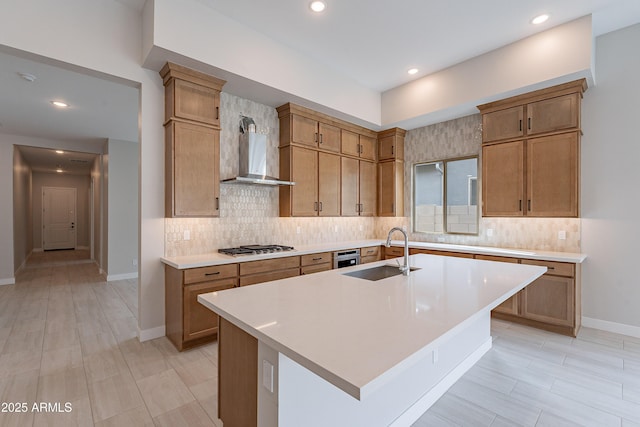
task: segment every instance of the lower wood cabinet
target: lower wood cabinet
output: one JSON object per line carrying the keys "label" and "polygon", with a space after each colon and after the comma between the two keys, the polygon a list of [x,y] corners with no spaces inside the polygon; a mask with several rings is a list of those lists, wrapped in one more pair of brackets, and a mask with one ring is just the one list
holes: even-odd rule
{"label": "lower wood cabinet", "polygon": [[360,248],[360,256],[361,254],[360,263],[363,264],[382,260],[381,254],[382,254],[381,246],[373,246],[369,247],[364,247]]}
{"label": "lower wood cabinet", "polygon": [[[522,259],[518,261],[523,264],[546,266],[548,269],[546,273],[492,311],[494,317],[519,323],[575,337],[581,325],[580,291],[581,287],[580,272],[580,265],[571,263]],[[476,255],[476,259],[491,259],[485,256]],[[518,262],[516,258],[506,262]],[[504,261],[509,258],[492,260]]]}
{"label": "lower wood cabinet", "polygon": [[462,258],[474,258],[474,255],[469,253],[455,252],[435,250],[418,248],[410,248],[409,253],[411,255],[420,253],[427,254],[443,256],[457,257]]}
{"label": "lower wood cabinet", "polygon": [[224,265],[181,270],[165,265],[165,311],[166,335],[179,351],[214,340],[218,331],[218,316],[197,301],[197,295],[232,288],[238,286],[238,264],[228,264]]}
{"label": "lower wood cabinet", "polygon": [[[493,310],[493,313],[502,313],[514,315],[518,315],[519,309],[519,292],[498,306]],[[515,258],[504,257],[485,255],[475,255],[475,259],[494,261],[512,263],[519,263],[519,260]]]}
{"label": "lower wood cabinet", "polygon": [[402,247],[390,246],[392,247],[384,247],[384,259],[386,260],[404,256],[404,248]]}
{"label": "lower wood cabinet", "polygon": [[256,261],[245,262],[240,264],[240,286],[245,286],[260,283],[292,277],[300,275],[300,256],[293,256],[291,257],[275,258]]}
{"label": "lower wood cabinet", "polygon": [[318,272],[330,270],[333,268],[332,262],[333,260],[333,256],[332,252],[326,252],[322,253],[310,254],[301,256],[301,265],[300,272],[302,275],[315,273]]}

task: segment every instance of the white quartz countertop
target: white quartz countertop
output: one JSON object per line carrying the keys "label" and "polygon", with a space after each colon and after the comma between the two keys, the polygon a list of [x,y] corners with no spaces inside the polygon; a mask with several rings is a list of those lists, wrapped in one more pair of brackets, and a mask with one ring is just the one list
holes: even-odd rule
{"label": "white quartz countertop", "polygon": [[420,268],[407,277],[400,275],[376,281],[370,281],[344,275],[344,273],[389,264],[383,261],[200,295],[198,301],[245,331],[356,398],[362,399],[384,385],[416,360],[425,356],[453,334],[516,293],[545,272],[547,267],[418,254],[409,257],[411,266]]}
{"label": "white quartz countertop", "polygon": [[[380,245],[384,244],[385,240],[371,239],[366,240],[348,241],[298,246],[292,251],[267,254],[241,256],[235,257],[218,253],[212,253],[197,255],[166,257],[161,258],[162,262],[178,269],[183,269],[252,261],[273,258],[299,255]],[[575,263],[582,263],[586,258],[586,254],[563,252],[556,252],[521,249],[515,249],[439,243],[417,242],[412,241],[408,244],[412,248],[421,248],[446,251],[489,255]],[[396,240],[392,241],[393,246],[404,246],[403,242]]]}

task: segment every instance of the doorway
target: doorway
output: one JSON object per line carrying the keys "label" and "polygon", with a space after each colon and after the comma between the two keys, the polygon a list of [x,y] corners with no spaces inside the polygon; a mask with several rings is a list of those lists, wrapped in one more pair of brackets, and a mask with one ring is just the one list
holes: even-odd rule
{"label": "doorway", "polygon": [[77,221],[77,192],[76,188],[56,187],[42,187],[43,210],[42,217],[42,246],[43,250],[76,249],[77,241],[76,227]]}

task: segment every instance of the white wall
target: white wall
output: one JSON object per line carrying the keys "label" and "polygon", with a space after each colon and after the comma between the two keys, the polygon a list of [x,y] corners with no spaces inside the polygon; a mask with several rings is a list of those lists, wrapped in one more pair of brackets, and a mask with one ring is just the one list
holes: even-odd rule
{"label": "white wall", "polygon": [[32,175],[31,168],[24,160],[19,150],[14,146],[13,153],[13,205],[14,255],[14,271],[18,271],[23,265],[33,249],[32,224],[33,217],[31,208],[32,204],[31,200],[32,190]]}
{"label": "white wall", "polygon": [[397,126],[407,129],[414,129],[419,122],[421,126],[471,114],[477,113],[476,105],[583,77],[591,81],[592,45],[591,16],[587,16],[537,34],[440,71],[382,93],[382,126],[387,127]]}
{"label": "white wall", "polygon": [[137,277],[138,241],[138,148],[137,143],[109,139],[108,144],[108,153],[109,169],[107,193],[108,240],[108,263],[107,276],[108,280],[115,280],[119,278]]}
{"label": "white wall", "polygon": [[[119,78],[126,83],[140,88],[140,189],[140,229],[139,264],[140,268],[139,305],[139,325],[142,339],[164,335],[164,271],[159,260],[164,254],[164,194],[160,189],[164,180],[163,120],[164,110],[164,90],[161,79],[156,72],[141,68],[141,13],[113,0],[67,0],[60,2],[37,0],[26,2],[19,0],[3,0],[3,12],[0,16],[0,44],[82,67],[93,73],[102,73]],[[0,277],[6,277],[4,271],[11,271],[13,262],[12,226],[0,225]],[[11,218],[11,207],[0,209],[1,218]],[[10,181],[12,155],[8,154],[9,162],[6,166]],[[0,196],[6,195],[0,189]]]}
{"label": "white wall", "polygon": [[635,334],[640,333],[640,282],[637,265],[640,231],[640,201],[638,185],[640,181],[640,145],[637,127],[640,116],[640,87],[637,80],[640,75],[640,23],[630,27],[598,37],[596,41],[596,63],[597,85],[586,91],[583,104],[582,125],[584,133],[581,146],[582,153],[581,176],[582,192],[582,251],[589,255],[583,267],[583,316],[596,320],[595,326],[607,327],[602,321],[635,327]]}

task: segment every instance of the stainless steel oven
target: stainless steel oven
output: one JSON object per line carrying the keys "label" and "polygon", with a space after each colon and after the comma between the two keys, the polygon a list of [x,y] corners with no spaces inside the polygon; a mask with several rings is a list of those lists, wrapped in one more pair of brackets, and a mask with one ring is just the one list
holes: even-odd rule
{"label": "stainless steel oven", "polygon": [[360,249],[351,249],[347,250],[334,252],[333,259],[333,268],[339,268],[348,267],[360,264]]}

